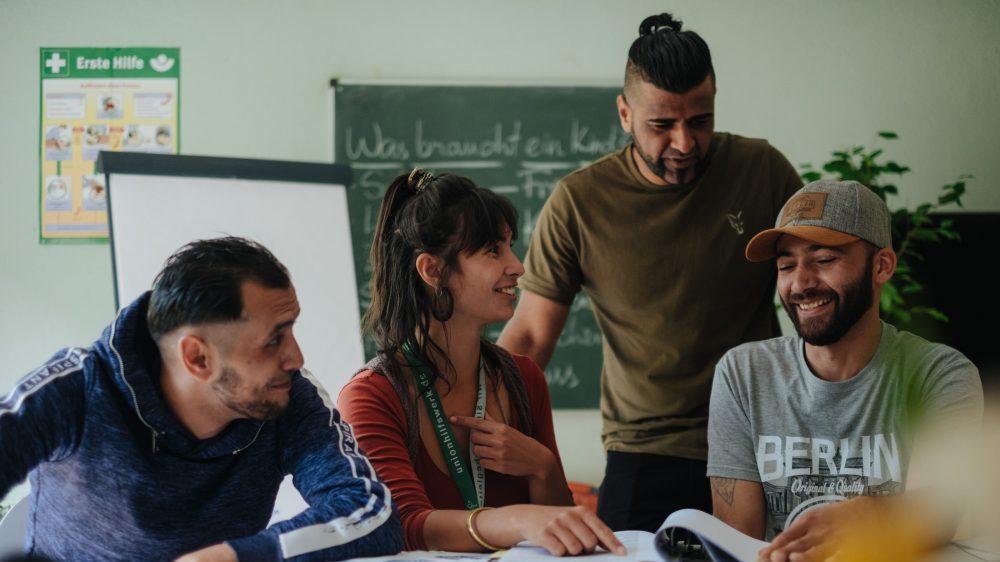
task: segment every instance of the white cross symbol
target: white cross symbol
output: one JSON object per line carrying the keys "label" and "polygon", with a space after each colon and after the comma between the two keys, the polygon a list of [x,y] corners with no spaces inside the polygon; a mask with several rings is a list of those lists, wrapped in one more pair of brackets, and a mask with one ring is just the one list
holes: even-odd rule
{"label": "white cross symbol", "polygon": [[61,72],[61,68],[67,64],[67,61],[63,60],[58,52],[54,52],[51,56],[45,63],[45,66],[51,69],[54,74],[57,74]]}

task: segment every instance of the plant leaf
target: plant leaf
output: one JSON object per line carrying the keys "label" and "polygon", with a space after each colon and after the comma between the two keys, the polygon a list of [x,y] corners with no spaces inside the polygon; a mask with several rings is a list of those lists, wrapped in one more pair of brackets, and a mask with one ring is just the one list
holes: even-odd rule
{"label": "plant leaf", "polygon": [[901,175],[906,172],[910,171],[910,167],[902,166],[893,161],[889,161],[884,165],[884,169],[886,173]]}
{"label": "plant leaf", "polygon": [[925,312],[930,316],[935,319],[939,321],[946,322],[950,322],[949,317],[941,311],[935,308],[927,308]]}

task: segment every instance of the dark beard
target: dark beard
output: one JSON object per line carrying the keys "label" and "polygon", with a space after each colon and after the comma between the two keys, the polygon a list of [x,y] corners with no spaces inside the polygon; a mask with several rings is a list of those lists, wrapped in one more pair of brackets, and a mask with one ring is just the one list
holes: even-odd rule
{"label": "dark beard", "polygon": [[873,262],[869,257],[862,275],[845,288],[843,302],[833,291],[818,291],[810,290],[798,295],[791,295],[789,299],[796,302],[808,301],[818,298],[830,298],[834,307],[831,319],[820,325],[809,325],[804,329],[801,324],[795,304],[782,299],[782,303],[800,337],[809,344],[816,346],[826,346],[838,342],[868,311],[873,304],[874,291],[872,285]]}
{"label": "dark beard", "polygon": [[665,161],[662,157],[658,159],[653,159],[650,155],[646,154],[642,148],[637,144],[635,144],[636,150],[654,176],[665,179],[667,171]]}
{"label": "dark beard", "polygon": [[285,410],[285,406],[265,399],[238,400],[236,396],[239,385],[239,377],[236,372],[226,365],[214,387],[223,403],[230,409],[243,417],[260,421],[270,421],[279,418]]}
{"label": "dark beard", "polygon": [[671,182],[667,177],[668,172],[664,158],[655,159],[646,153],[637,143],[633,143],[637,153],[652,173],[654,175],[672,185],[685,185],[694,181],[700,173],[703,164],[700,158],[693,167],[676,170],[673,172],[676,177],[676,182]]}

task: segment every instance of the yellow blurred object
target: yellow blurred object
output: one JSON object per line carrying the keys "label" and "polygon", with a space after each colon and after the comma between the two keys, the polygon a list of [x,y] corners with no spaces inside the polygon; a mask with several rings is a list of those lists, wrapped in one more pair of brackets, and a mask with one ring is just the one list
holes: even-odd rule
{"label": "yellow blurred object", "polygon": [[873,513],[848,524],[843,530],[842,539],[832,544],[833,560],[840,562],[903,562],[924,560],[927,551],[932,547],[928,543],[925,525],[905,521],[906,517],[880,515]]}

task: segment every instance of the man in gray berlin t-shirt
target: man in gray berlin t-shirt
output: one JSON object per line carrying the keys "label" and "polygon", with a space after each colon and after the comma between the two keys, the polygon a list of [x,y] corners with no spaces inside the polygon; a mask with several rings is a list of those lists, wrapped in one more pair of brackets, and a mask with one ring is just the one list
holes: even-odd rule
{"label": "man in gray berlin t-shirt", "polygon": [[[728,524],[754,537],[770,540],[792,526],[805,511],[856,497],[897,494],[903,491],[915,435],[923,426],[975,422],[981,417],[983,399],[978,370],[958,351],[899,330],[879,319],[881,289],[895,272],[896,256],[892,248],[889,213],[884,202],[868,188],[856,182],[819,181],[806,185],[784,205],[774,228],[758,233],[746,247],[746,257],[753,262],[776,258],[779,296],[799,335],[740,345],[727,353],[717,364],[710,405],[708,475],[712,482],[714,514]],[[811,524],[809,517],[788,533],[798,538],[808,534],[801,527]],[[789,550],[807,549],[809,541],[796,541]],[[787,535],[773,546],[788,550]]]}

